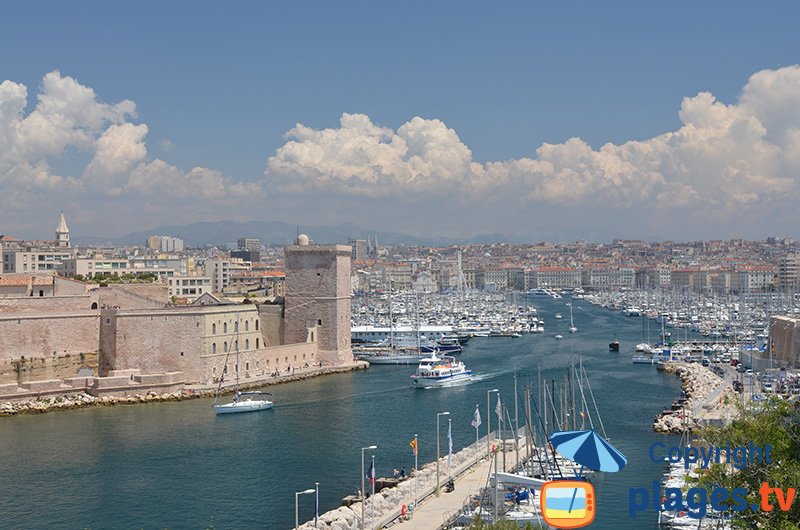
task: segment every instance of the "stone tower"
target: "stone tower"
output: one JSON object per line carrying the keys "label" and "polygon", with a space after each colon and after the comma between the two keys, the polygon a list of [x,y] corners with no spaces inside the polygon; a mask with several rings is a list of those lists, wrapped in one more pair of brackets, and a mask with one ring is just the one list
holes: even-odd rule
{"label": "stone tower", "polygon": [[62,209],[60,216],[58,227],[56,229],[56,245],[61,248],[70,248],[70,239],[69,230],[66,223],[63,211]]}
{"label": "stone tower", "polygon": [[316,340],[318,345],[318,359],[337,366],[353,362],[351,343],[351,247],[343,245],[322,245],[310,244],[307,236],[300,234],[295,244],[284,247],[286,276],[285,285],[285,342],[289,344]]}

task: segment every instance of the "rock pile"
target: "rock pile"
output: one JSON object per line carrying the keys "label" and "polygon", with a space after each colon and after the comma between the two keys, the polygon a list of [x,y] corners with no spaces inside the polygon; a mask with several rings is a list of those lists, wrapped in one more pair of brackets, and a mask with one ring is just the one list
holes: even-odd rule
{"label": "rock pile", "polygon": [[30,401],[0,402],[0,416],[10,416],[20,414],[33,414],[49,412],[55,410],[67,410],[95,406],[109,406],[119,404],[127,404],[153,402],[176,401],[199,396],[199,394],[182,391],[178,391],[171,393],[159,394],[152,392],[142,395],[111,397],[113,396],[96,397],[88,394],[66,395],[61,396],[45,397]]}
{"label": "rock pile", "polygon": [[708,368],[696,363],[670,362],[666,363],[665,372],[674,373],[680,377],[685,397],[680,403],[680,407],[670,413],[663,412],[656,417],[653,426],[654,431],[661,433],[673,433],[678,434],[689,431],[697,426],[697,419],[694,415],[694,411],[705,405],[709,395],[723,383],[723,379],[712,372]]}

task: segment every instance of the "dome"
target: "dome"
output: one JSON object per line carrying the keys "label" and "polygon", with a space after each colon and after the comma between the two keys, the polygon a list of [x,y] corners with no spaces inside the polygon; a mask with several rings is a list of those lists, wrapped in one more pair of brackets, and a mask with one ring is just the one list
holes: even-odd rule
{"label": "dome", "polygon": [[305,234],[299,234],[297,238],[297,245],[304,246],[310,245],[309,244],[309,237]]}

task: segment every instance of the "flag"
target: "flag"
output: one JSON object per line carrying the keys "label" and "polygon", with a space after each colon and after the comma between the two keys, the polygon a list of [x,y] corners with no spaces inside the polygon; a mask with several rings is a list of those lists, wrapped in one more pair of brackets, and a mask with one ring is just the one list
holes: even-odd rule
{"label": "flag", "polygon": [[497,415],[500,422],[502,423],[503,421],[503,411],[502,406],[499,395],[498,393],[498,397],[496,406],[495,411]]}
{"label": "flag", "polygon": [[416,456],[418,453],[418,445],[417,438],[413,438],[409,443],[409,445],[412,449],[412,453]]}
{"label": "flag", "polygon": [[448,419],[448,467],[452,466],[451,465],[453,445],[452,435],[451,428],[451,420]]}
{"label": "flag", "polygon": [[473,427],[477,429],[482,423],[478,405],[476,405],[476,409],[471,424]]}
{"label": "flag", "polygon": [[372,484],[374,487],[374,483],[376,476],[374,465],[373,461],[370,465],[369,469],[367,470],[366,477]]}

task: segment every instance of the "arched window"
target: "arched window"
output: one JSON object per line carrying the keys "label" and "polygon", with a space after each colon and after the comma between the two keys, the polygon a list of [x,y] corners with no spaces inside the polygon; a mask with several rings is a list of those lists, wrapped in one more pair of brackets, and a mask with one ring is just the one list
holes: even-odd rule
{"label": "arched window", "polygon": [[249,350],[249,339],[246,339],[245,344],[245,350]]}
{"label": "arched window", "polygon": [[224,352],[228,352],[228,344],[226,340],[224,343],[223,350]]}
{"label": "arched window", "polygon": [[216,354],[217,352],[217,346],[215,342],[213,343],[212,344],[212,354]]}
{"label": "arched window", "polygon": [[249,320],[248,320],[246,321],[245,322],[245,331],[249,331]]}
{"label": "arched window", "polygon": [[234,332],[238,332],[239,330],[239,324],[237,320],[234,324]]}
{"label": "arched window", "polygon": [[226,334],[227,334],[227,323],[225,323],[227,322],[223,323],[223,333]]}
{"label": "arched window", "polygon": [[256,338],[256,349],[259,349],[259,338]]}
{"label": "arched window", "polygon": [[216,334],[216,323],[212,323],[212,335]]}
{"label": "arched window", "polygon": [[98,306],[97,302],[93,302],[91,306],[91,309],[97,309],[98,307]]}
{"label": "arched window", "polygon": [[256,320],[255,323],[255,330],[258,331],[259,329],[259,320]]}
{"label": "arched window", "polygon": [[235,349],[238,350],[239,348],[238,340],[239,339],[235,340]]}

